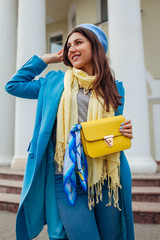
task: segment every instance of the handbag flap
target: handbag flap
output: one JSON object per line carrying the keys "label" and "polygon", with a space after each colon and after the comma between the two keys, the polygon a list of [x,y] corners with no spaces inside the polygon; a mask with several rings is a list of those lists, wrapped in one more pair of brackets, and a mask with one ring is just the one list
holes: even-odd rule
{"label": "handbag flap", "polygon": [[109,136],[112,135],[115,137],[123,135],[119,132],[119,129],[121,125],[121,123],[125,121],[125,119],[123,115],[119,115],[119,116],[100,119],[101,120],[97,120],[81,123],[81,124],[84,137],[87,141],[95,141],[99,140],[104,139],[105,136]]}

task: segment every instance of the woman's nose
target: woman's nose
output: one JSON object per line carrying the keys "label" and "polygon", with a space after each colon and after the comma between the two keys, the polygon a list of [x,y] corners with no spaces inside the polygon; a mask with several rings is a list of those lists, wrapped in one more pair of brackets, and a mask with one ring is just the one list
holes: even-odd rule
{"label": "woman's nose", "polygon": [[74,45],[72,46],[70,46],[69,51],[69,52],[73,52],[77,50],[76,49]]}

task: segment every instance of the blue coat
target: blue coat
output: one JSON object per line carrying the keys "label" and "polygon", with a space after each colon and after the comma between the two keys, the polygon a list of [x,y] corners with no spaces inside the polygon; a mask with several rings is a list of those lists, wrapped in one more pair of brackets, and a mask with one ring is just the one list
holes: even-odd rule
{"label": "blue coat", "polygon": [[[28,158],[25,172],[21,197],[16,222],[16,232],[17,240],[28,240],[37,236],[47,222],[49,235],[54,238],[61,239],[66,237],[66,234],[58,212],[55,194],[55,181],[53,160],[55,143],[52,138],[52,132],[54,128],[58,106],[64,87],[63,83],[64,77],[64,72],[60,71],[51,71],[44,77],[39,78],[39,80],[33,80],[35,76],[40,74],[48,65],[35,55],[30,59],[20,68],[6,85],[5,89],[9,93],[17,97],[32,99],[38,99],[35,125],[32,139],[28,150],[29,150]],[[121,192],[122,198],[122,226],[124,238],[126,240],[134,240],[134,228],[131,201],[132,203],[131,190],[131,175],[129,166],[126,158],[123,152],[121,152],[120,161],[120,166],[122,190]],[[122,82],[116,82],[120,96],[124,96],[124,88]],[[122,99],[123,105],[119,107],[115,115],[123,114],[124,97]]]}

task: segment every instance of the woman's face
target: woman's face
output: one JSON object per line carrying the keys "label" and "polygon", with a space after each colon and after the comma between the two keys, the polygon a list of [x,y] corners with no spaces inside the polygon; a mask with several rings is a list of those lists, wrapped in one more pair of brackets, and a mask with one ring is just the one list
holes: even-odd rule
{"label": "woman's face", "polygon": [[88,39],[80,33],[76,32],[69,37],[67,45],[68,53],[68,58],[70,62],[75,68],[80,69],[84,71],[90,75],[94,74],[93,73],[92,53],[92,51],[91,44]]}

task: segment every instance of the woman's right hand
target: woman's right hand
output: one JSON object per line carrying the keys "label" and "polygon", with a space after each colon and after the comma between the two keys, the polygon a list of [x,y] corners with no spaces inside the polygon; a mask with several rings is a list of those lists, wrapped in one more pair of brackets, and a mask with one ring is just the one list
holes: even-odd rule
{"label": "woman's right hand", "polygon": [[61,63],[63,60],[63,49],[60,50],[60,51],[56,53],[52,53],[46,54],[40,58],[47,64],[56,63]]}

